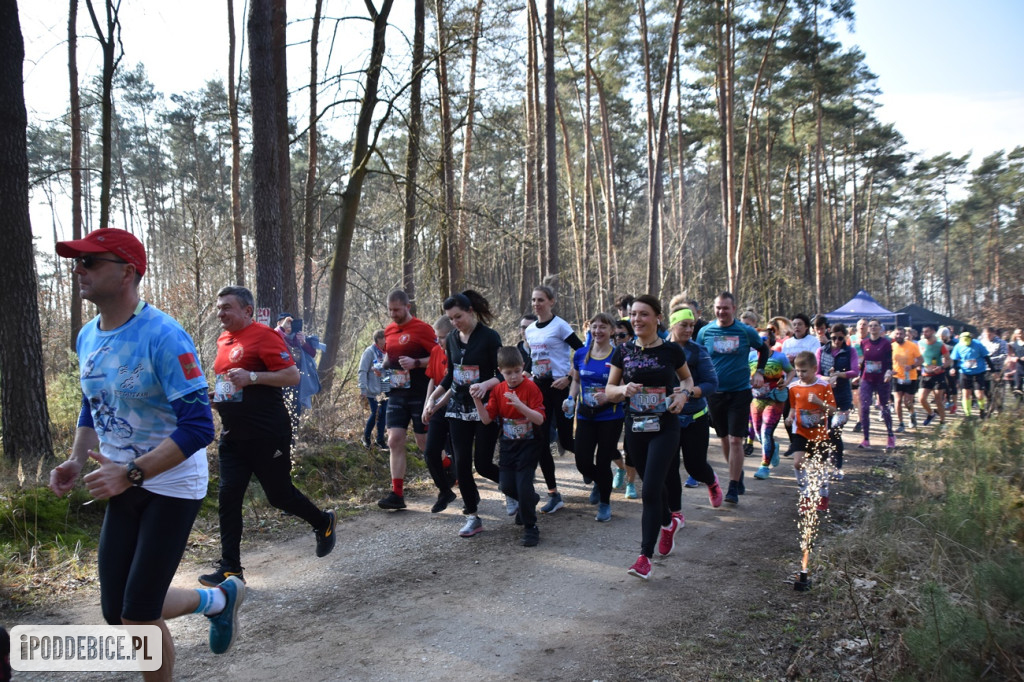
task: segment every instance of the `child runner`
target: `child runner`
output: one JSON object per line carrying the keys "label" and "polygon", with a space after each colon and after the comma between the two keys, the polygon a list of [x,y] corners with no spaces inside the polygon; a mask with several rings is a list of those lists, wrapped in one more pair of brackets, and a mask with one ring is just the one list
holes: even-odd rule
{"label": "child runner", "polygon": [[[828,416],[836,410],[836,403],[829,383],[816,375],[817,367],[814,354],[808,351],[800,351],[794,361],[797,378],[789,385],[789,397],[791,405],[791,413],[785,423],[791,430],[794,447],[794,466],[800,493],[800,508],[802,512],[809,510],[811,485],[819,487],[820,497],[816,510],[827,511],[829,504],[828,474],[827,469],[830,451]],[[809,475],[805,469],[804,457],[815,460],[817,475]]]}
{"label": "child runner", "polygon": [[622,429],[624,414],[621,405],[609,402],[605,390],[611,365],[610,360],[614,349],[610,337],[617,321],[608,313],[599,313],[590,320],[589,327],[592,343],[574,354],[570,394],[563,407],[567,414],[576,411],[575,455],[577,468],[586,480],[593,480],[594,484],[589,503],[598,505],[597,521],[604,522],[611,519],[610,497],[612,489],[611,461],[618,458],[617,445]]}
{"label": "child runner", "polygon": [[[680,428],[677,416],[689,398],[693,383],[683,349],[675,343],[665,341],[657,334],[662,312],[660,300],[650,295],[641,295],[633,302],[630,315],[636,338],[634,342],[618,347],[613,355],[606,393],[612,402],[629,401],[627,412],[626,445],[644,482],[642,496],[643,500],[641,553],[628,573],[647,580],[651,572],[650,561],[661,529],[673,536],[678,527],[678,519],[672,517],[665,488],[666,476],[678,453]],[[674,540],[668,543],[669,552]]]}
{"label": "child runner", "polygon": [[[771,469],[778,466],[780,461],[779,447],[774,436],[774,432],[783,415],[783,411],[788,395],[787,385],[793,378],[793,367],[788,357],[781,351],[772,351],[764,367],[764,383],[761,387],[752,389],[753,398],[750,409],[753,432],[762,446],[762,463],[753,476],[761,481],[769,478]],[[759,358],[758,351],[750,349],[748,359],[752,377],[755,372]],[[764,344],[771,348],[774,344],[773,333],[770,327],[767,332],[760,334]]]}
{"label": "child runner", "polygon": [[472,396],[482,423],[487,424],[500,419],[501,429],[499,464],[499,487],[504,494],[519,501],[515,523],[525,525],[521,545],[528,547],[536,546],[539,541],[539,530],[537,526],[536,506],[539,498],[535,491],[533,482],[539,451],[535,444],[537,440],[545,441],[545,433],[539,431],[545,422],[544,397],[535,383],[523,375],[523,362],[519,350],[513,346],[499,348],[497,355],[497,366],[504,380],[491,391],[488,403],[484,405],[478,394]]}

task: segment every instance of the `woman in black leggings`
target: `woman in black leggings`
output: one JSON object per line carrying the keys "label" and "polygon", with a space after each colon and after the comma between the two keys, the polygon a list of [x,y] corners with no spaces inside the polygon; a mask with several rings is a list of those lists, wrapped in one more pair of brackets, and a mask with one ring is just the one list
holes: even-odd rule
{"label": "woman in black leggings", "polygon": [[459,534],[463,537],[471,537],[482,531],[482,524],[477,514],[480,497],[473,475],[474,464],[479,475],[498,483],[499,467],[493,462],[499,431],[498,423],[482,424],[474,403],[474,396],[486,403],[491,389],[502,381],[496,362],[498,350],[501,346],[500,335],[485,324],[493,319],[488,302],[476,291],[468,290],[445,299],[443,307],[455,329],[446,339],[448,363],[447,374],[432,396],[432,400],[442,399],[447,390],[449,397],[446,412],[457,471],[459,489],[467,519]]}
{"label": "woman in black leggings", "polygon": [[693,385],[683,349],[675,343],[663,341],[657,333],[662,311],[660,301],[653,296],[641,295],[634,300],[630,312],[630,319],[637,337],[634,342],[618,347],[613,355],[606,393],[611,402],[628,401],[626,424],[626,445],[644,483],[642,494],[643,504],[641,554],[628,572],[646,581],[652,572],[650,561],[661,528],[673,539],[678,526],[669,509],[665,486],[666,477],[678,453],[680,428],[677,416],[685,405]]}
{"label": "woman in black leggings", "polygon": [[[682,307],[670,314],[670,339],[684,349],[694,385],[689,399],[679,415],[680,429],[680,446],[666,482],[669,498],[669,506],[680,527],[684,524],[681,501],[682,489],[679,452],[682,452],[682,462],[689,476],[698,482],[706,484],[711,505],[716,508],[722,505],[723,495],[717,476],[707,461],[707,454],[709,443],[709,425],[707,397],[717,391],[718,381],[714,366],[706,349],[692,340],[695,324],[695,316],[689,307]],[[662,540],[667,542],[664,532]]]}

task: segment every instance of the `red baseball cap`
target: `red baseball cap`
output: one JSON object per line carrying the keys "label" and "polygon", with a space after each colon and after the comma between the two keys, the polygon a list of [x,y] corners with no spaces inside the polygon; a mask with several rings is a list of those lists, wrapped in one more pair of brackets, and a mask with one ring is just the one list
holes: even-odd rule
{"label": "red baseball cap", "polygon": [[59,256],[67,258],[75,258],[84,253],[95,253],[110,252],[136,267],[136,272],[141,276],[145,273],[147,262],[144,246],[136,237],[126,230],[115,228],[101,228],[91,232],[82,239],[60,242],[56,242],[56,251]]}

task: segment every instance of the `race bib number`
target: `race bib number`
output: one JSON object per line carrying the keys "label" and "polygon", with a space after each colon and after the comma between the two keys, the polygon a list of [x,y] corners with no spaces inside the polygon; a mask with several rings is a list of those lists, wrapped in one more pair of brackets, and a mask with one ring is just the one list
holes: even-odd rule
{"label": "race bib number", "polygon": [[976,359],[964,359],[961,364],[963,369],[975,369],[978,363]]}
{"label": "race bib number", "polygon": [[551,360],[547,358],[535,360],[532,367],[532,373],[535,378],[545,378],[552,377]]}
{"label": "race bib number", "polygon": [[479,366],[475,365],[466,365],[456,364],[453,368],[453,381],[455,385],[462,386],[467,386],[479,382],[480,378],[480,373]]}
{"label": "race bib number", "polygon": [[241,402],[243,398],[242,388],[238,388],[224,375],[217,374],[215,382],[214,402]]}
{"label": "race bib number", "polygon": [[533,424],[524,418],[519,419],[513,418],[505,418],[502,420],[503,438],[507,440],[524,440],[533,438]]}
{"label": "race bib number", "polygon": [[720,354],[729,354],[737,352],[739,349],[739,336],[728,336],[716,337],[713,342],[713,352]]}
{"label": "race bib number", "polygon": [[823,423],[823,412],[819,410],[800,409],[799,412],[799,422],[801,427],[808,428],[815,428],[819,426]]}
{"label": "race bib number", "polygon": [[582,393],[582,404],[588,407],[595,408],[599,406],[597,400],[597,395],[605,392],[604,387],[594,386],[584,386]]}
{"label": "race bib number", "polygon": [[666,412],[667,408],[666,399],[666,389],[663,387],[643,387],[639,392],[630,397],[630,408],[632,412],[639,413],[660,414]]}
{"label": "race bib number", "polygon": [[392,389],[403,389],[408,387],[410,383],[410,375],[409,370],[401,369],[397,369],[392,371],[390,382]]}
{"label": "race bib number", "polygon": [[865,373],[878,374],[883,372],[882,365],[882,361],[865,361]]}

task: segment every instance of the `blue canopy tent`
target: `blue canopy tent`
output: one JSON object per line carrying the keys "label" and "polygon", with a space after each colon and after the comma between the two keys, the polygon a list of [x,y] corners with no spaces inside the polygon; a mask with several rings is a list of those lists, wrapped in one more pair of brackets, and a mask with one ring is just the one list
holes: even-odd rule
{"label": "blue canopy tent", "polygon": [[905,323],[907,316],[903,314],[890,311],[882,306],[865,290],[861,290],[845,304],[826,314],[829,324],[840,322],[849,325],[853,324],[862,318],[877,319],[884,325],[892,326]]}

